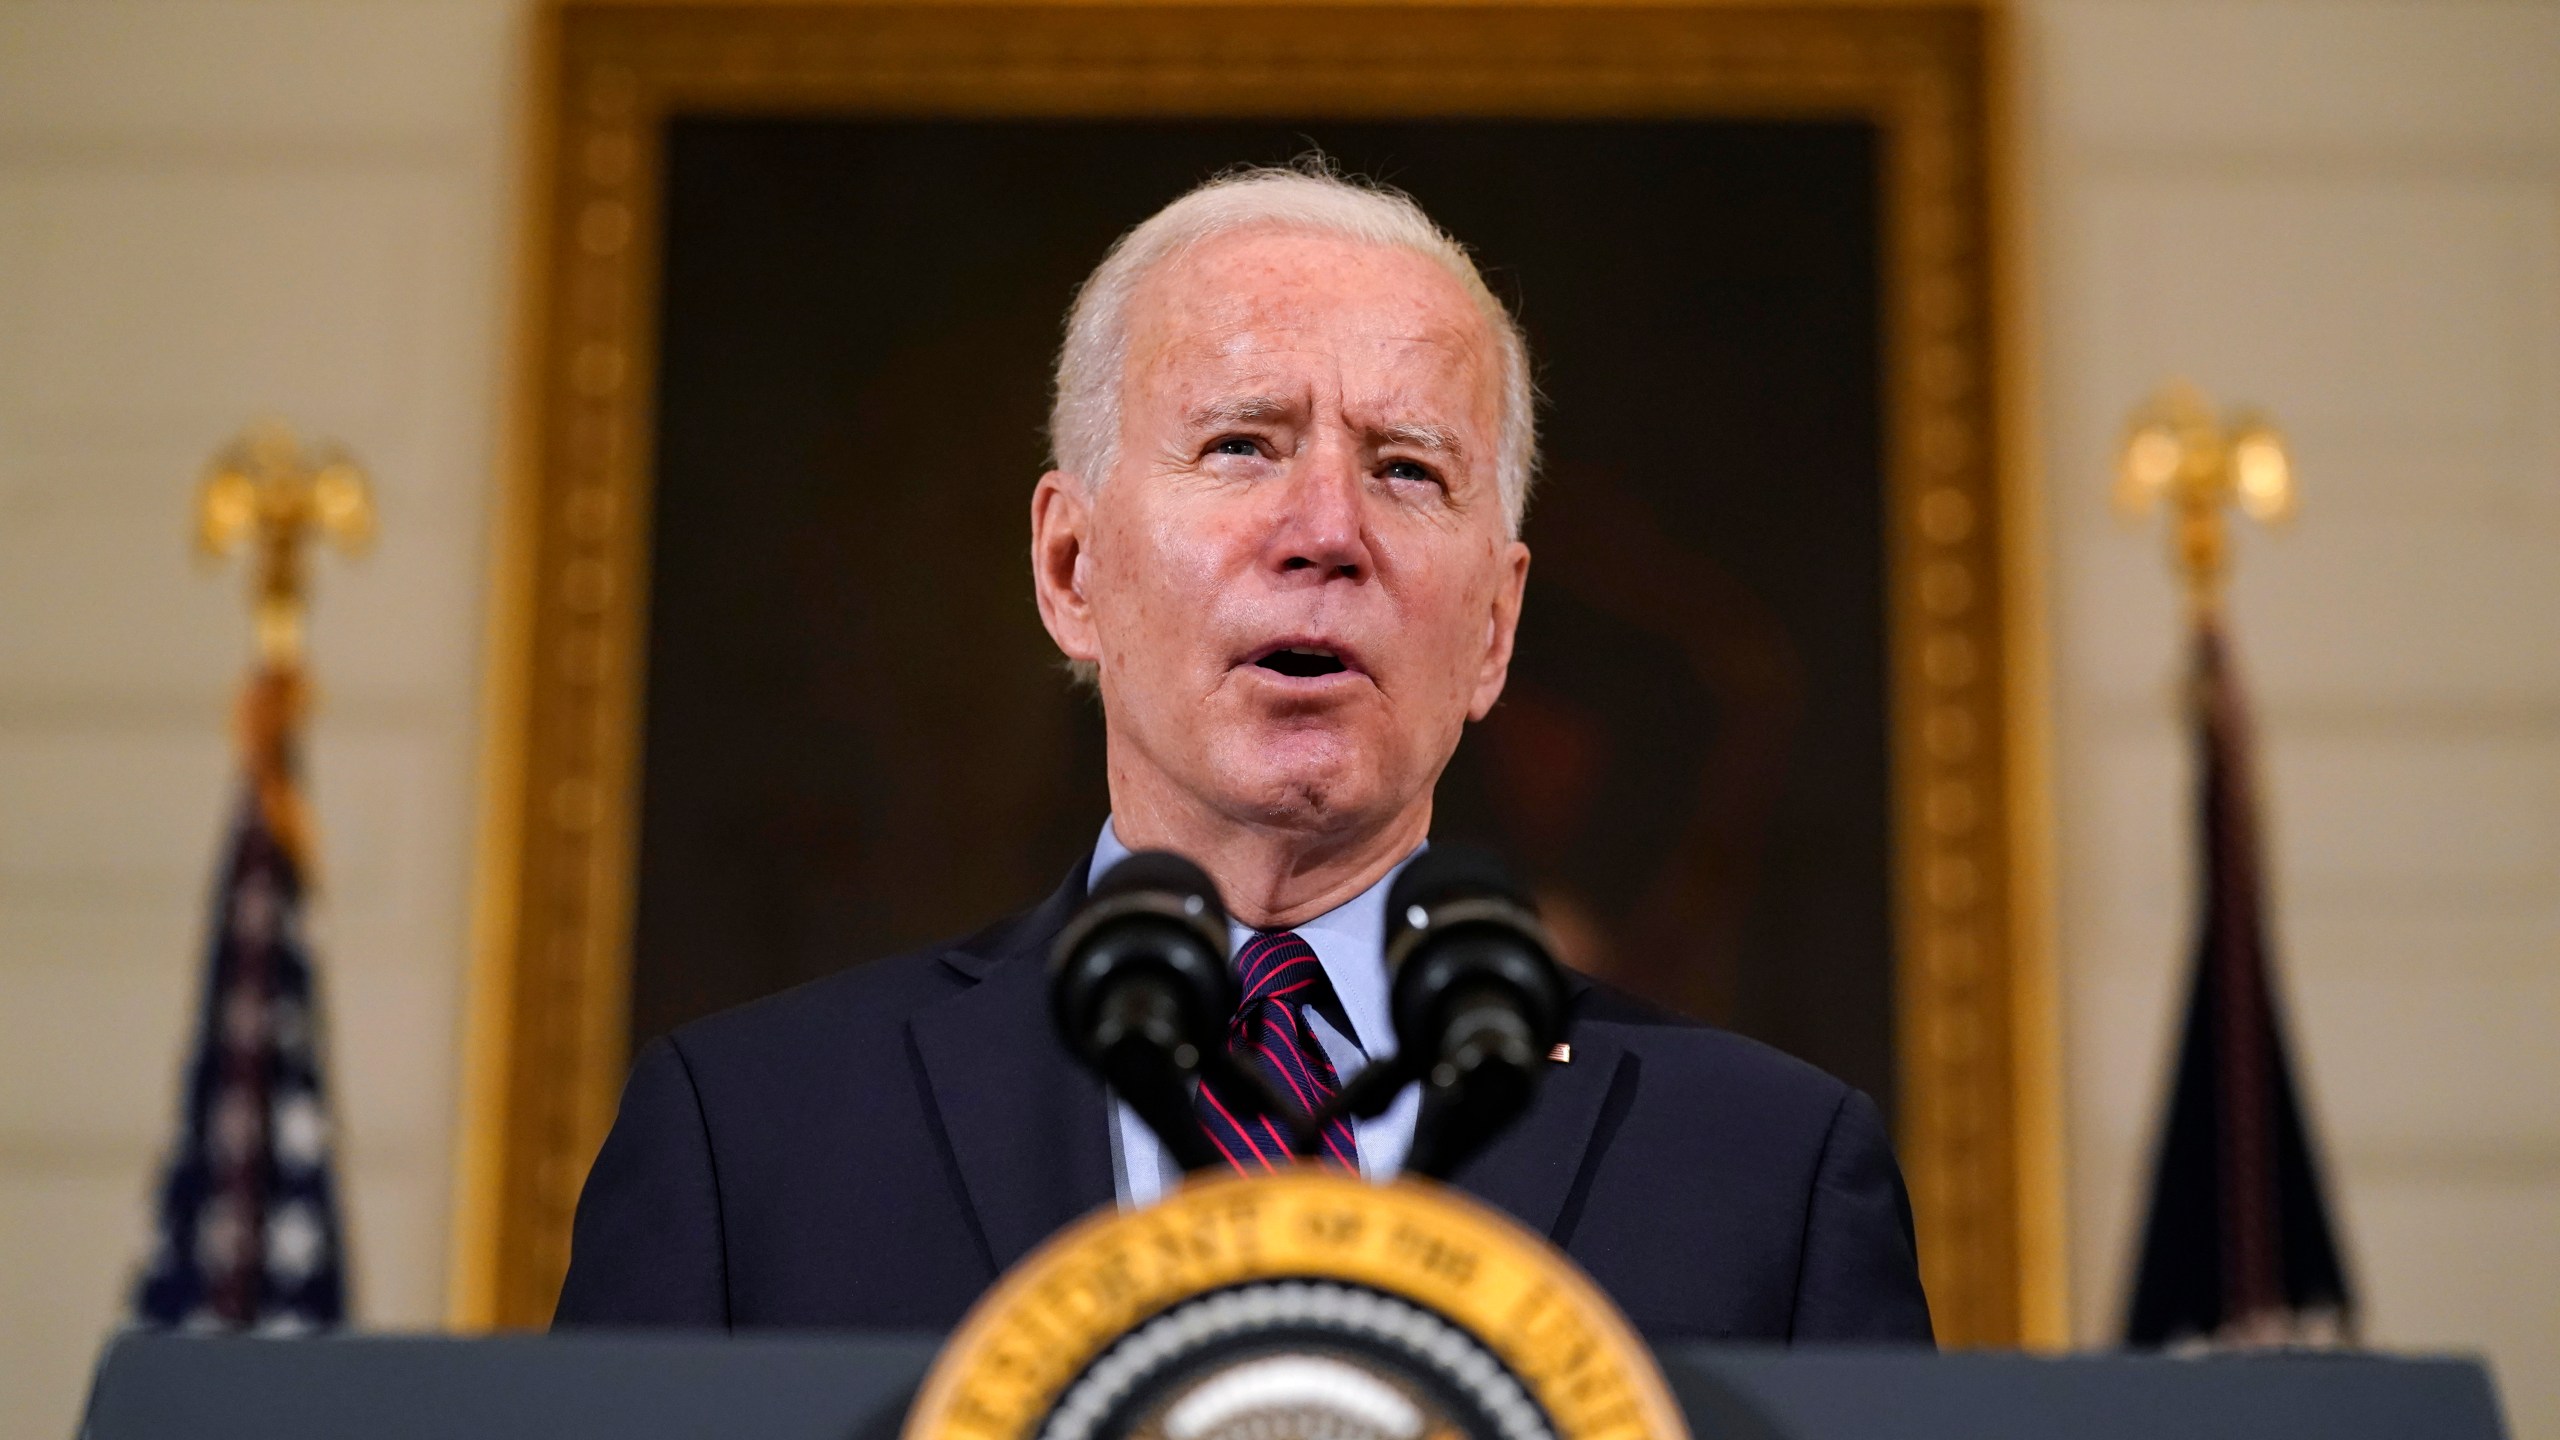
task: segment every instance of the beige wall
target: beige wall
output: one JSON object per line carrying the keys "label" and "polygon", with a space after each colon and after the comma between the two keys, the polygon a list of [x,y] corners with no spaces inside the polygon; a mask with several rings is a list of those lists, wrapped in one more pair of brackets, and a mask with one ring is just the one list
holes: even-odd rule
{"label": "beige wall", "polygon": [[2242,657],[2263,721],[2279,944],[2297,1044],[2374,1340],[2392,1346],[2490,1348],[2521,1434],[2560,1436],[2560,543],[2560,5],[2067,3],[2036,6],[2026,27],[2040,117],[2042,385],[2057,690],[2056,759],[2075,1324],[2084,1339],[2113,1334],[2120,1317],[2191,922],[2187,757],[2173,702],[2177,600],[2154,530],[2128,530],[2106,511],[2104,467],[2125,411],[2161,377],[2184,371],[2224,398],[2268,404],[2294,439],[2305,507],[2288,532],[2245,538],[2233,599]]}
{"label": "beige wall", "polygon": [[321,562],[314,643],[323,699],[310,763],[330,886],[320,925],[362,1316],[380,1326],[431,1326],[441,1313],[476,721],[478,615],[501,355],[518,37],[511,5],[491,3],[17,3],[0,3],[0,1437],[69,1435],[93,1353],[149,1231],[149,1185],[173,1121],[176,1067],[198,980],[204,903],[231,782],[224,717],[247,641],[240,575],[190,565],[186,514],[197,467],[241,423],[269,410],[355,446],[377,483],[384,543],[361,565]]}
{"label": "beige wall", "polygon": [[[2522,1435],[2560,1435],[2560,905],[2560,103],[2560,5],[2078,3],[2027,6],[2049,512],[2075,1316],[2084,1339],[2104,1339],[2116,1315],[2187,925],[2183,754],[2170,703],[2175,605],[2151,536],[2119,529],[2103,511],[2101,472],[2120,411],[2170,370],[2275,407],[2299,442],[2307,511],[2290,534],[2245,548],[2237,611],[2267,726],[2287,980],[2377,1340],[2494,1349]],[[273,410],[359,447],[382,490],[385,544],[361,566],[324,565],[315,647],[327,694],[312,766],[333,884],[324,928],[364,1318],[377,1326],[431,1325],[440,1309],[467,876],[484,527],[502,377],[521,20],[514,0],[0,0],[0,1396],[0,1437],[64,1435],[146,1229],[149,1176],[167,1131],[228,767],[220,720],[244,641],[236,577],[192,572],[181,547],[190,479],[208,448],[248,417]]]}

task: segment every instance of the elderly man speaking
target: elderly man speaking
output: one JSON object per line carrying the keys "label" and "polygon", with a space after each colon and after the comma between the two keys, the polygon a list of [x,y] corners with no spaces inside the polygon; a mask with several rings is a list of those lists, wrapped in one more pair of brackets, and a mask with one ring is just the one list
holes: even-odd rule
{"label": "elderly man speaking", "polygon": [[[1466,727],[1501,696],[1530,565],[1519,531],[1534,467],[1533,393],[1522,335],[1461,248],[1404,196],[1305,171],[1249,171],[1197,188],[1125,235],[1079,292],[1057,368],[1050,470],[1031,497],[1032,580],[1042,621],[1071,665],[1100,690],[1112,811],[1090,856],[1045,903],[955,944],[868,964],[689,1026],[644,1048],[581,1200],[557,1324],[941,1329],[1049,1233],[1101,1204],[1146,1205],[1176,1178],[1160,1143],[1052,1033],[1044,958],[1091,882],[1132,850],[1171,849],[1210,873],[1238,924],[1240,973],[1295,966],[1287,1001],[1305,1072],[1337,1084],[1392,1046],[1381,938],[1388,885],[1429,837],[1434,786]],[[1789,1341],[1928,1340],[1906,1196],[1875,1106],[1847,1085],[1748,1040],[1664,1015],[1576,976],[1564,1049],[1528,1112],[1453,1178],[1570,1252],[1648,1335]],[[1327,1146],[1330,1159],[1380,1179],[1396,1172],[1414,1138],[1411,1091]]]}

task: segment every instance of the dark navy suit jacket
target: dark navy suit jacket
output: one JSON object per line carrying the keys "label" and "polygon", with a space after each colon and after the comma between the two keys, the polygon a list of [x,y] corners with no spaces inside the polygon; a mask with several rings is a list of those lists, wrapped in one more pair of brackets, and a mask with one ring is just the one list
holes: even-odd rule
{"label": "dark navy suit jacket", "polygon": [[[992,1281],[1054,1231],[1115,1199],[1105,1091],[1052,1033],[1045,951],[1084,893],[1083,866],[1038,909],[949,947],[868,964],[689,1025],[643,1048],[577,1209],[571,1262],[554,1325],[950,1329]],[[1848,1085],[1750,1040],[1671,1017],[1575,976],[1569,1063],[1551,1066],[1528,1114],[1457,1172],[1455,1182],[1563,1247],[1649,1336],[1794,1341],[1927,1341],[1931,1335],[1903,1184],[1875,1105]]]}

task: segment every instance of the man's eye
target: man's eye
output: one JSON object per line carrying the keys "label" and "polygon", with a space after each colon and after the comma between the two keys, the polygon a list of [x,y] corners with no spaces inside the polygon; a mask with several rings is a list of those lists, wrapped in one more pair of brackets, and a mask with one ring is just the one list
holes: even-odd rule
{"label": "man's eye", "polygon": [[1438,477],[1426,466],[1418,462],[1407,460],[1391,460],[1383,468],[1384,475],[1391,480],[1425,483],[1436,483]]}
{"label": "man's eye", "polygon": [[1257,456],[1261,453],[1259,444],[1253,438],[1241,436],[1230,436],[1217,441],[1211,448],[1212,453],[1236,456]]}

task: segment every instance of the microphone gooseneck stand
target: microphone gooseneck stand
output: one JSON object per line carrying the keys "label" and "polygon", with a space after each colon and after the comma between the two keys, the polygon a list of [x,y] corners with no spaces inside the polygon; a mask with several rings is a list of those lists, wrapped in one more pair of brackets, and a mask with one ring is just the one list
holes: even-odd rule
{"label": "microphone gooseneck stand", "polygon": [[1364,1067],[1316,1114],[1301,1110],[1233,1060],[1226,1048],[1227,1026],[1239,999],[1227,959],[1227,916],[1214,884],[1196,865],[1167,851],[1140,852],[1113,867],[1062,931],[1052,951],[1052,1008],[1066,1044],[1133,1108],[1186,1170],[1216,1169],[1225,1163],[1198,1120],[1192,1095],[1204,1079],[1287,1131],[1295,1155],[1311,1156],[1324,1126],[1339,1118],[1375,1118],[1410,1084],[1420,1083],[1424,1095],[1406,1171],[1444,1180],[1528,1108],[1564,1019],[1564,988],[1552,943],[1525,896],[1491,857],[1462,847],[1434,846],[1409,864],[1390,889],[1384,946],[1397,1051]]}
{"label": "microphone gooseneck stand", "polygon": [[1253,1114],[1268,1114],[1288,1132],[1294,1154],[1311,1155],[1317,1133],[1261,1079],[1236,1063],[1227,1048],[1227,1027],[1240,999],[1227,958],[1227,915],[1214,884],[1196,865],[1168,851],[1134,853],[1105,873],[1052,949],[1052,1009],[1064,1041],[1140,1116],[1187,1172],[1226,1164],[1199,1121],[1192,1096],[1204,1078]]}
{"label": "microphone gooseneck stand", "polygon": [[1408,1083],[1420,1083],[1423,1097],[1406,1171],[1445,1180],[1528,1108],[1562,1028],[1566,996],[1553,945],[1528,900],[1497,861],[1481,851],[1437,844],[1412,861],[1390,887],[1384,941],[1397,1055],[1360,1072],[1318,1119],[1340,1113],[1365,1118],[1382,1113]]}

